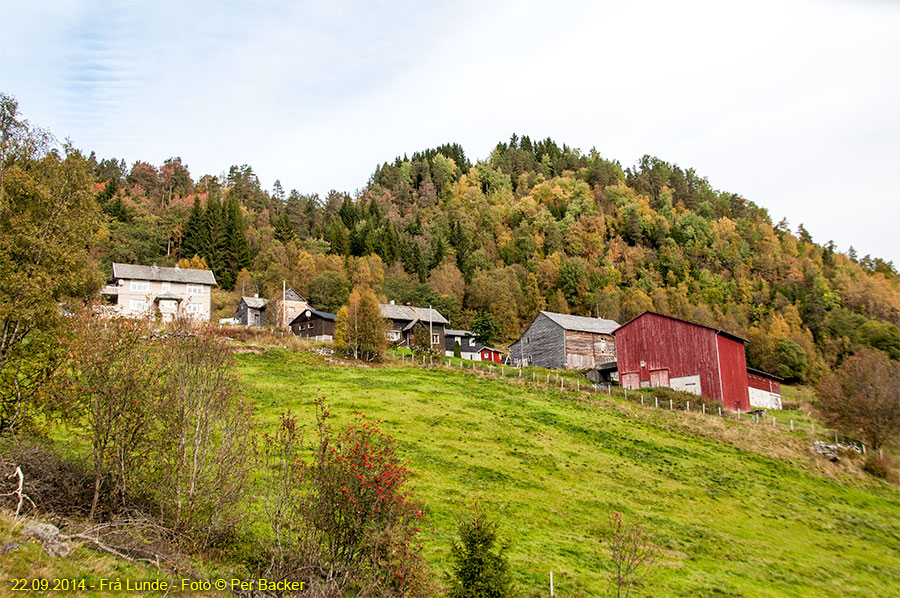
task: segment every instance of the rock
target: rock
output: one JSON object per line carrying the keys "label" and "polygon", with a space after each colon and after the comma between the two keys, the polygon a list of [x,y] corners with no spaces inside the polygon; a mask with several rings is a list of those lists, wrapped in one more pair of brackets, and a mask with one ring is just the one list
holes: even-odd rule
{"label": "rock", "polygon": [[11,553],[19,549],[22,545],[18,542],[12,541],[4,544],[0,549],[0,554],[4,554],[3,555]]}
{"label": "rock", "polygon": [[55,558],[67,557],[70,552],[70,548],[69,544],[61,539],[59,530],[56,526],[41,523],[30,525],[23,530],[23,536],[34,538],[41,542],[47,554]]}

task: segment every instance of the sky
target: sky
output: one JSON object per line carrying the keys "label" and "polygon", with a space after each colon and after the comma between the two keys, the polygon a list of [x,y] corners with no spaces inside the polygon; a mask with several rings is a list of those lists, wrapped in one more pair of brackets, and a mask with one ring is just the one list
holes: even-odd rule
{"label": "sky", "polygon": [[645,153],[697,170],[715,188],[738,193],[768,210],[774,222],[786,218],[794,230],[802,222],[815,240],[900,263],[900,179],[900,2],[885,0],[710,2],[691,1],[423,2],[72,1],[35,1],[5,6],[0,48],[0,91],[15,96],[26,119],[100,157],[159,163],[179,155],[194,177],[225,172],[231,165],[250,164],[266,189],[278,178],[284,188],[323,195],[332,189],[353,192],[365,186],[378,164],[442,143],[459,142],[472,160],[487,158],[494,146],[515,133],[590,150],[630,167]]}

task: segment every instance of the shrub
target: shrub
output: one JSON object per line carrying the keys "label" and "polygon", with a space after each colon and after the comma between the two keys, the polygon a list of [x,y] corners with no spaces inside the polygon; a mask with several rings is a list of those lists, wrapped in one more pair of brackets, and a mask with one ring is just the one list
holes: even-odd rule
{"label": "shrub", "polygon": [[889,360],[885,353],[864,349],[844,362],[838,370],[820,383],[817,389],[817,409],[822,418],[830,425],[851,436],[859,436],[876,450],[894,439],[900,430],[900,395],[897,390],[900,386],[900,364]]}
{"label": "shrub", "polygon": [[451,575],[449,581],[450,588],[448,594],[449,598],[501,598],[513,595],[513,588],[507,560],[505,553],[507,546],[498,539],[497,526],[477,510],[477,502],[471,517],[458,522],[459,541],[451,545]]}
{"label": "shrub", "polygon": [[618,512],[612,512],[609,516],[606,529],[609,557],[609,562],[605,565],[611,574],[611,585],[615,589],[617,598],[628,598],[631,594],[632,589],[641,582],[655,565],[658,553],[649,536],[641,525],[626,523],[622,514]]}
{"label": "shrub", "polygon": [[862,469],[875,477],[883,479],[888,477],[890,470],[888,462],[882,457],[874,455],[869,455],[866,459]]}
{"label": "shrub", "polygon": [[422,504],[412,501],[405,487],[411,474],[401,463],[394,450],[394,439],[380,430],[379,423],[357,413],[357,420],[333,436],[327,425],[328,411],[323,397],[317,400],[318,441],[311,462],[298,458],[300,444],[293,419],[285,416],[266,459],[275,475],[267,494],[267,515],[276,540],[271,569],[280,573],[292,572],[305,582],[311,594],[327,596],[359,595],[372,596],[410,596],[429,595],[429,585],[417,538],[424,516]]}

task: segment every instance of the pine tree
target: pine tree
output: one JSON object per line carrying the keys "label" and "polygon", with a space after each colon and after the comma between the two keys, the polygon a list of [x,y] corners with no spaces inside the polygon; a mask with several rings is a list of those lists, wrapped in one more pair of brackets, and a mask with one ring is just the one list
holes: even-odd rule
{"label": "pine tree", "polygon": [[190,215],[186,224],[180,252],[181,257],[189,259],[196,255],[202,257],[206,257],[209,244],[208,237],[209,233],[204,212],[199,198],[195,198]]}
{"label": "pine tree", "polygon": [[205,240],[206,246],[201,256],[205,258],[221,287],[227,288],[222,281],[227,278],[225,271],[225,237],[223,211],[223,205],[218,198],[217,194],[210,193],[206,205],[205,215],[206,233]]}
{"label": "pine tree", "polygon": [[249,247],[245,232],[245,224],[237,198],[231,197],[225,202],[225,236],[224,266],[220,286],[229,290],[233,289],[234,282],[238,273],[243,269],[249,269],[251,262]]}
{"label": "pine tree", "polygon": [[292,240],[297,237],[287,213],[283,212],[277,220],[274,235],[275,238],[283,243]]}
{"label": "pine tree", "polygon": [[504,544],[494,547],[498,542],[496,525],[489,521],[483,514],[478,514],[477,506],[471,518],[458,523],[459,542],[454,542],[451,547],[452,573],[450,580],[449,598],[504,598],[513,594],[513,588]]}

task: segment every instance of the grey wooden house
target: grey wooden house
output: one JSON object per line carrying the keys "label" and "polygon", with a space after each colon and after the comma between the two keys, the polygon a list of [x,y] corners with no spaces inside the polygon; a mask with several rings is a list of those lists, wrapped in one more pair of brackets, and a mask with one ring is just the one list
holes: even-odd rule
{"label": "grey wooden house", "polygon": [[615,321],[599,318],[593,318],[540,311],[519,339],[509,347],[509,362],[516,366],[534,366],[557,369],[577,369],[596,368],[602,364],[615,361],[616,357],[614,330],[620,326]]}
{"label": "grey wooden house", "polygon": [[263,326],[267,324],[266,315],[266,306],[268,302],[266,299],[259,298],[258,294],[253,297],[242,297],[237,309],[236,317],[242,325],[249,326]]}

